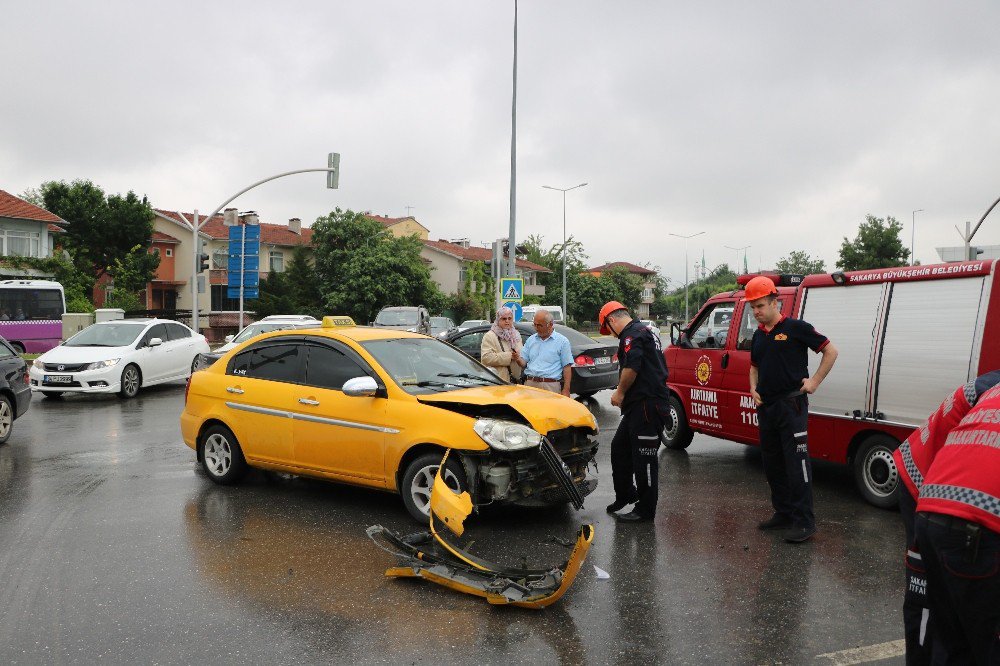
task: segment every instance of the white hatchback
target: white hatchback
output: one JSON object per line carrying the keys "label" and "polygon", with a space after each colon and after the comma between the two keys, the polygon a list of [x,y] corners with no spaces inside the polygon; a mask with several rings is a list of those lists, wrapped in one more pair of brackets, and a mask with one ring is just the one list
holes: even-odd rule
{"label": "white hatchback", "polygon": [[175,321],[152,319],[144,320],[117,320],[95,324],[81,331],[58,346],[35,359],[29,371],[31,389],[48,397],[57,397],[65,393],[117,393],[124,398],[134,397],[141,387],[187,378],[199,354],[209,352],[209,346],[204,336]]}

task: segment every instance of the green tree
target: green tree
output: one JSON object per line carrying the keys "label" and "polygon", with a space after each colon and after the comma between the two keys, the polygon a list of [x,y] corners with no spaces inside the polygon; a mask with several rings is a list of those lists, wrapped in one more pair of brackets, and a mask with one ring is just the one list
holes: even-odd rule
{"label": "green tree", "polygon": [[861,223],[855,239],[851,241],[844,237],[840,251],[840,256],[837,266],[847,271],[905,266],[910,254],[899,236],[903,225],[893,217],[877,218],[869,214],[865,222]]}
{"label": "green tree", "polygon": [[[145,198],[140,199],[132,190],[125,195],[106,195],[102,189],[88,180],[77,180],[68,184],[64,181],[43,183],[40,190],[46,209],[69,222],[63,244],[77,267],[100,278],[116,260],[124,257],[137,245],[148,246],[152,237],[154,213]],[[146,277],[148,282],[156,271],[154,265]]]}
{"label": "green tree", "polygon": [[618,266],[602,272],[600,280],[609,282],[613,284],[618,295],[617,299],[625,305],[630,311],[635,312],[642,300],[642,296],[644,280],[637,275],[631,273],[624,267]]}
{"label": "green tree", "polygon": [[146,288],[147,284],[155,273],[160,261],[160,254],[149,252],[146,244],[136,244],[122,257],[114,258],[112,265],[106,268],[106,273],[112,278],[113,289],[105,303],[106,307],[119,307],[127,311],[145,309],[145,305],[139,297],[139,292]]}
{"label": "green tree", "polygon": [[615,300],[623,301],[623,297],[615,281],[603,276],[599,278],[588,273],[575,272],[567,275],[568,306],[570,318],[578,322],[596,322],[600,308],[608,301]]}
{"label": "green tree", "polygon": [[318,218],[312,227],[317,281],[326,312],[332,314],[347,314],[359,322],[371,322],[381,308],[387,306],[441,304],[443,300],[426,264],[421,257],[422,242],[414,236],[394,238],[380,223],[354,211],[337,208],[328,215]]}
{"label": "green tree", "polygon": [[308,314],[320,319],[324,315],[323,296],[318,283],[316,270],[310,260],[308,250],[303,246],[296,248],[285,273],[293,304],[293,310],[286,312],[290,314]]}
{"label": "green tree", "polygon": [[259,297],[256,302],[255,306],[257,318],[261,318],[277,314],[310,314],[306,312],[300,312],[297,308],[294,290],[285,272],[270,271],[260,283],[259,290]]}
{"label": "green tree", "polygon": [[812,259],[809,254],[803,251],[792,251],[786,256],[777,261],[775,265],[775,269],[778,273],[785,274],[802,274],[806,275],[826,272],[825,262],[821,259]]}

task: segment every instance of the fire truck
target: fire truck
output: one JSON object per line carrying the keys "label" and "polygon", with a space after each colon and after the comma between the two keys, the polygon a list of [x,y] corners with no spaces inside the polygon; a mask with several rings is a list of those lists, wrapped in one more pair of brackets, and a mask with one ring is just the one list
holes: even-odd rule
{"label": "fire truck", "polygon": [[[891,453],[958,386],[986,372],[1000,368],[1000,282],[999,261],[968,261],[954,263],[803,276],[766,274],[776,282],[782,314],[807,321],[834,343],[840,354],[832,371],[809,401],[809,449],[814,458],[851,465],[858,489],[868,502],[883,507],[895,506],[898,475]],[[671,345],[665,349],[673,426],[662,433],[667,448],[687,448],[696,432],[747,444],[759,444],[756,409],[749,392],[750,342],[757,325],[742,288],[754,275],[740,276],[738,290],[712,296],[687,325],[671,327]],[[810,353],[810,375],[817,369],[820,355]]]}

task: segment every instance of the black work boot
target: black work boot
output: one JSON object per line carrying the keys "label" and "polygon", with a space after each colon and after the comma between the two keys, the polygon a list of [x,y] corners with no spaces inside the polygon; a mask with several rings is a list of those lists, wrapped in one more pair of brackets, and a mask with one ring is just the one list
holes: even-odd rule
{"label": "black work boot", "polygon": [[794,527],[783,534],[784,540],[789,543],[800,543],[810,540],[816,533],[816,526],[810,527]]}
{"label": "black work boot", "polygon": [[792,526],[792,520],[779,514],[774,514],[770,519],[763,521],[758,524],[758,529],[763,530],[771,530],[790,527]]}
{"label": "black work boot", "polygon": [[611,504],[607,505],[606,510],[609,513],[614,513],[619,511],[624,508],[628,505],[637,502],[637,498],[633,496],[632,498],[625,500],[617,499]]}

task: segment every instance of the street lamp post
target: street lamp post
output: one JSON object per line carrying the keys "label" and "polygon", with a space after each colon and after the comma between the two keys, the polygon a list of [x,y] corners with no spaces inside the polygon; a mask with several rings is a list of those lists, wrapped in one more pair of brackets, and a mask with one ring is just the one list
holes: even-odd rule
{"label": "street lamp post", "polygon": [[563,234],[562,257],[562,308],[564,320],[568,320],[567,297],[566,270],[567,260],[566,245],[567,241],[566,230],[566,192],[588,185],[588,183],[583,183],[569,188],[560,188],[543,185],[543,188],[562,192],[563,204]]}
{"label": "street lamp post", "polygon": [[687,236],[673,233],[669,233],[669,235],[685,239],[685,321],[689,321],[688,292],[688,239],[704,234],[706,232],[702,231]]}
{"label": "street lamp post", "polygon": [[919,209],[912,211],[911,228],[911,266],[915,264],[914,250],[915,228],[915,212],[924,212],[924,209]]}
{"label": "street lamp post", "polygon": [[516,111],[517,89],[517,0],[514,1],[513,52],[512,99],[511,147],[509,232],[508,236],[509,240],[508,277],[516,277]]}
{"label": "street lamp post", "polygon": [[739,268],[738,266],[739,252],[743,250],[745,259],[744,263],[746,266],[746,250],[752,246],[746,246],[738,248],[726,245],[726,248],[736,251],[737,260],[737,264],[734,268],[734,274]]}
{"label": "street lamp post", "polygon": [[285,172],[265,178],[246,187],[227,199],[204,219],[200,219],[198,209],[194,210],[193,220],[188,220],[183,213],[179,213],[182,219],[192,227],[193,235],[193,270],[191,283],[192,303],[192,328],[197,334],[198,330],[199,305],[198,300],[198,284],[200,241],[199,235],[201,228],[227,205],[244,193],[264,183],[283,177],[300,173],[319,172],[326,172],[334,175],[328,182],[328,187],[336,188],[339,174],[339,155],[336,155],[336,164],[331,153],[331,166],[327,168],[318,168],[302,169]]}

